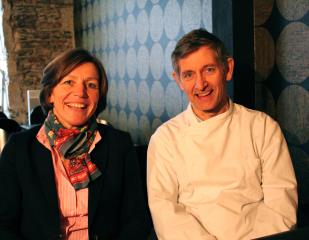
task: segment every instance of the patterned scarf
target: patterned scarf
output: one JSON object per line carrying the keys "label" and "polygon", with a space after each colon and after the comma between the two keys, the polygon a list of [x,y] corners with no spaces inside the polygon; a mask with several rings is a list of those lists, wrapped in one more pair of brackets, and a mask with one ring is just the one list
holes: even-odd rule
{"label": "patterned scarf", "polygon": [[88,125],[80,128],[74,129],[68,129],[64,128],[60,122],[56,119],[56,117],[51,109],[44,123],[45,129],[46,134],[50,144],[63,158],[62,162],[68,177],[73,187],[77,190],[87,187],[89,182],[95,179],[101,175],[101,173],[94,163],[91,162],[90,155],[88,152],[90,147],[94,140],[96,134],[97,124],[95,118],[91,118]]}

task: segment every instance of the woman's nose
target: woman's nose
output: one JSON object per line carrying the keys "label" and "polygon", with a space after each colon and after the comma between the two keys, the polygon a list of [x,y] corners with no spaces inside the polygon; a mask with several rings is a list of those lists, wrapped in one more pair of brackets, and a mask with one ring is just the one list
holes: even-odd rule
{"label": "woman's nose", "polygon": [[86,84],[76,84],[74,88],[74,93],[76,96],[83,97],[87,97],[87,89],[85,85]]}

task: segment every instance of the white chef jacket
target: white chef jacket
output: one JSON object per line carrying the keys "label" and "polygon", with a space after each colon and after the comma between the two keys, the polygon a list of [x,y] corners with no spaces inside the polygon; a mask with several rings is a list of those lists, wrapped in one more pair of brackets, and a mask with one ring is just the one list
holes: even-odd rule
{"label": "white chef jacket", "polygon": [[149,206],[158,238],[162,240],[243,239],[250,239],[288,230],[294,227],[296,223],[297,195],[297,184],[287,145],[279,126],[273,119],[264,113],[246,108],[231,101],[228,111],[199,123],[193,111],[190,104],[186,110],[160,126],[151,138],[148,149],[147,183]]}

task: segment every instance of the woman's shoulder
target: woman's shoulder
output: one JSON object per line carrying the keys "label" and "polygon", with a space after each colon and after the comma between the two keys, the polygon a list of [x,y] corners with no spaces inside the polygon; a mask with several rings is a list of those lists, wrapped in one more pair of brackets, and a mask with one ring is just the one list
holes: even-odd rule
{"label": "woman's shoulder", "polygon": [[100,124],[98,124],[98,129],[101,135],[107,137],[107,138],[118,139],[123,139],[130,138],[130,134],[128,132],[118,129],[117,129],[110,125]]}
{"label": "woman's shoulder", "polygon": [[[9,136],[8,140],[3,149],[1,153],[1,157],[4,156],[22,156],[28,151],[29,147],[30,146],[34,143],[35,143],[37,132],[39,131],[40,127],[41,126],[35,126],[35,127],[28,129],[19,131],[21,132],[16,132]],[[18,151],[15,150],[18,148]]]}
{"label": "woman's shoulder", "polygon": [[118,153],[122,152],[126,152],[133,147],[133,142],[129,133],[115,128],[111,126],[99,124],[98,129],[102,139],[99,144],[107,144],[108,148],[113,152],[118,152]]}
{"label": "woman's shoulder", "polygon": [[31,138],[35,138],[41,127],[41,125],[37,125],[35,126],[34,126],[28,129],[24,129],[18,132],[12,134],[11,137],[12,138],[23,140]]}

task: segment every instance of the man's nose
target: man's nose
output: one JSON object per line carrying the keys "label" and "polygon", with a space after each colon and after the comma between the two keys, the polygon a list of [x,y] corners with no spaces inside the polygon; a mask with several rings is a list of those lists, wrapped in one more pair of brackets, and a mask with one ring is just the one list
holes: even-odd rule
{"label": "man's nose", "polygon": [[207,82],[205,76],[202,74],[198,74],[196,78],[195,84],[195,88],[201,90],[202,90],[206,87],[204,86],[207,86]]}

